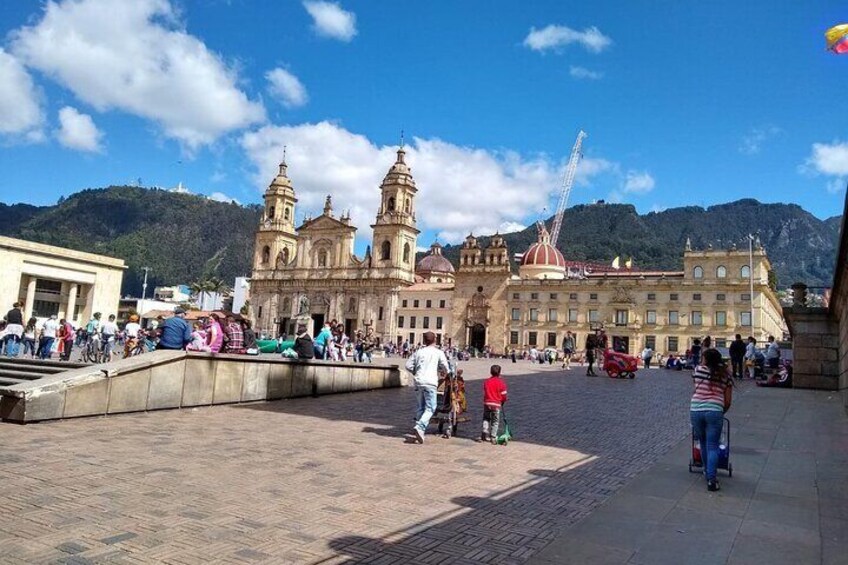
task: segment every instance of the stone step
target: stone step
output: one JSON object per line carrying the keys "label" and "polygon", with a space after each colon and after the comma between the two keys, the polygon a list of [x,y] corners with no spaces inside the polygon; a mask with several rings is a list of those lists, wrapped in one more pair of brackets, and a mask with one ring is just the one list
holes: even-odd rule
{"label": "stone step", "polygon": [[0,387],[7,386],[29,382],[29,380],[14,378],[0,375]]}
{"label": "stone step", "polygon": [[13,363],[2,361],[0,361],[0,373],[7,371],[26,371],[34,373],[40,373],[46,375],[58,373],[75,367],[64,367],[46,366],[35,363]]}
{"label": "stone step", "polygon": [[30,371],[27,367],[20,367],[22,368],[10,369],[4,368],[0,369],[0,378],[5,378],[5,377],[17,379],[22,379],[25,381],[29,381],[38,380],[52,374],[56,374],[56,372],[46,374],[41,372]]}

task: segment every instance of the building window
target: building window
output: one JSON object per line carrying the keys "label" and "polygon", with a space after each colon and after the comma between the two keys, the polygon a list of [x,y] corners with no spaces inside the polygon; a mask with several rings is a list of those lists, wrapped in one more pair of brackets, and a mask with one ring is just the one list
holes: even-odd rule
{"label": "building window", "polygon": [[287,206],[284,210],[285,220],[289,220],[291,215],[291,209],[288,207]]}
{"label": "building window", "polygon": [[547,341],[547,346],[550,347],[556,347],[557,345],[557,334],[553,332],[548,332],[546,337]]}
{"label": "building window", "polygon": [[268,218],[273,220],[274,218],[275,220],[275,206],[269,206],[268,211]]}
{"label": "building window", "polygon": [[405,299],[403,300],[402,301],[402,306],[403,308],[407,308],[408,302],[409,301]]}
{"label": "building window", "polygon": [[646,324],[653,325],[657,324],[657,320],[656,311],[654,310],[648,310],[646,313]]}
{"label": "building window", "polygon": [[718,326],[722,326],[722,327],[727,325],[727,315],[725,311],[717,311],[715,314],[715,325]]}
{"label": "building window", "polygon": [[513,300],[519,300],[520,298],[520,293],[513,293],[512,296]]}
{"label": "building window", "polygon": [[538,293],[531,293],[531,300],[538,300]]}
{"label": "building window", "polygon": [[436,344],[440,346],[442,345],[442,335],[443,334],[439,333],[436,336]]}
{"label": "building window", "polygon": [[410,316],[410,326],[408,326],[412,329],[416,328],[416,317],[414,316]]}
{"label": "building window", "polygon": [[626,326],[628,323],[628,310],[615,310],[615,322],[616,326]]}
{"label": "building window", "polygon": [[652,349],[652,350],[656,350],[656,336],[652,335],[648,335],[645,339],[645,346]]}
{"label": "building window", "polygon": [[533,322],[539,321],[538,320],[538,309],[532,308],[529,311],[529,320]]}
{"label": "building window", "polygon": [[518,344],[519,336],[519,332],[517,331],[511,331],[510,334],[510,344],[512,345],[516,345]]}
{"label": "building window", "polygon": [[268,246],[264,246],[262,250],[262,253],[261,260],[263,264],[268,264],[270,261],[270,247]]}
{"label": "building window", "polygon": [[557,300],[558,298],[558,297],[557,293],[550,293],[550,300]]}
{"label": "building window", "polygon": [[668,316],[668,321],[669,325],[679,325],[679,312],[677,311],[669,311]]}
{"label": "building window", "polygon": [[32,316],[39,318],[46,318],[54,315],[58,316],[59,308],[59,303],[50,301],[38,300],[34,300],[33,305],[33,311]]}
{"label": "building window", "polygon": [[669,336],[667,339],[667,346],[668,352],[678,352],[678,336]]}
{"label": "building window", "polygon": [[511,312],[511,319],[514,321],[520,321],[520,309],[518,308],[513,308]]}
{"label": "building window", "polygon": [[726,278],[727,274],[727,268],[723,266],[718,266],[716,270],[716,277],[719,278]]}
{"label": "building window", "polygon": [[578,294],[576,293],[570,293],[569,295],[569,299],[572,300],[578,300]]}
{"label": "building window", "polygon": [[380,305],[378,312],[378,320],[381,321],[383,320],[384,312],[384,308],[381,306]]}
{"label": "building window", "polygon": [[419,300],[414,300],[413,302],[413,306],[414,308],[418,308],[419,306]]}
{"label": "building window", "polygon": [[590,300],[596,301],[598,298],[598,294],[596,293],[590,293]]}
{"label": "building window", "polygon": [[740,277],[744,279],[748,279],[751,275],[751,271],[749,265],[745,265],[741,267],[740,272]]}
{"label": "building window", "polygon": [[402,316],[398,316],[398,328],[403,328],[404,326],[404,316],[400,315]]}
{"label": "building window", "polygon": [[598,322],[600,318],[599,317],[599,311],[597,310],[589,310],[588,314],[589,318],[589,322]]}
{"label": "building window", "polygon": [[444,300],[440,300],[440,304],[439,307],[441,308],[445,308],[446,306],[446,301]]}
{"label": "building window", "polygon": [[555,309],[549,309],[548,312],[548,321],[551,322],[556,322],[557,320],[557,310]]}
{"label": "building window", "polygon": [[389,241],[384,241],[381,246],[381,260],[391,260],[391,245]]}
{"label": "building window", "polygon": [[428,309],[432,307],[432,300],[428,300],[430,299],[426,300],[426,308],[428,308]]}
{"label": "building window", "polygon": [[415,343],[415,334],[414,332],[410,332],[409,334],[409,338],[408,338],[410,345],[414,345]]}
{"label": "building window", "polygon": [[650,301],[656,301],[656,294],[654,293],[648,293],[647,296],[647,300]]}
{"label": "building window", "polygon": [[422,325],[423,329],[429,329],[429,316],[424,316],[423,319],[423,323]]}
{"label": "building window", "polygon": [[[263,310],[262,306],[261,305],[258,309],[258,318],[261,319]],[[77,313],[75,314],[78,314],[80,306],[78,304],[76,307]],[[79,316],[77,315],[75,315],[75,319]]]}
{"label": "building window", "polygon": [[325,250],[320,250],[318,256],[318,266],[321,267],[326,267],[327,265],[327,251]]}
{"label": "building window", "polygon": [[404,263],[409,263],[410,261],[410,245],[407,243],[404,244],[403,255],[403,259]]}
{"label": "building window", "polygon": [[702,316],[702,312],[700,311],[692,311],[691,316],[691,321],[692,325],[697,326],[701,326],[703,322]]}
{"label": "building window", "polygon": [[578,311],[579,310],[572,308],[568,310],[568,321],[571,322],[576,323],[578,320]]}
{"label": "building window", "polygon": [[36,279],[36,293],[43,293],[60,295],[62,290],[62,283],[59,281],[55,281],[43,279]]}
{"label": "building window", "polygon": [[741,312],[740,319],[741,325],[744,326],[752,326],[751,313],[750,311],[745,311],[747,312]]}
{"label": "building window", "polygon": [[701,293],[694,293],[693,296],[693,301],[701,301],[702,297]]}
{"label": "building window", "polygon": [[724,302],[726,299],[726,295],[722,293],[720,293],[716,295],[716,300],[719,302]]}
{"label": "building window", "polygon": [[529,332],[528,335],[528,344],[532,346],[536,346],[537,344],[537,332]]}
{"label": "building window", "polygon": [[676,293],[671,293],[670,296],[670,301],[678,301],[679,299],[679,295]]}
{"label": "building window", "polygon": [[693,277],[697,279],[702,279],[704,275],[703,268],[700,266],[695,266],[693,270]]}
{"label": "building window", "polygon": [[742,293],[741,296],[741,300],[746,302],[751,300],[751,294],[749,293]]}
{"label": "building window", "polygon": [[436,318],[436,329],[441,330],[443,327],[443,317],[440,316]]}

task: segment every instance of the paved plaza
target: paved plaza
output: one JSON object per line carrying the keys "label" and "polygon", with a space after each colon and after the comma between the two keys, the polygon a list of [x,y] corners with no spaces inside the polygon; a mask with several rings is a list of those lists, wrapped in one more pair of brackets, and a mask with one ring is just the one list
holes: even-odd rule
{"label": "paved plaza", "polygon": [[[460,425],[459,436],[449,440],[429,435],[424,446],[404,440],[411,427],[413,392],[407,388],[313,398],[70,420],[24,426],[0,425],[0,562],[9,563],[165,562],[170,563],[481,563],[570,562],[557,555],[568,543],[569,530],[626,485],[639,485],[648,474],[632,479],[653,466],[668,466],[665,476],[691,482],[679,444],[688,433],[688,399],[692,385],[686,372],[641,371],[635,381],[585,377],[580,367],[568,372],[523,362],[504,364],[511,399],[506,409],[518,439],[506,447],[473,442],[479,432],[481,384],[489,362],[464,362],[473,423]],[[675,468],[669,464],[669,449],[674,456],[682,459]]]}

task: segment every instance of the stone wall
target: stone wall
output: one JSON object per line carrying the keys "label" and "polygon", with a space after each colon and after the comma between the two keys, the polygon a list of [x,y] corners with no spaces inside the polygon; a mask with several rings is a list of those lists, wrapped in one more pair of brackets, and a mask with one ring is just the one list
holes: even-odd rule
{"label": "stone wall", "polygon": [[[839,390],[840,386],[840,332],[844,333],[846,324],[840,324],[830,316],[828,309],[794,306],[790,308],[784,308],[784,313],[791,331],[793,348],[793,386],[797,388],[806,388],[830,390]],[[848,351],[844,346],[842,352]]]}
{"label": "stone wall", "polygon": [[286,359],[176,351],[158,351],[108,364],[71,370],[31,382],[0,389],[0,418],[5,421],[24,423],[48,420],[129,412],[279,399],[397,387],[405,384],[398,366],[355,365],[338,363],[294,361]]}

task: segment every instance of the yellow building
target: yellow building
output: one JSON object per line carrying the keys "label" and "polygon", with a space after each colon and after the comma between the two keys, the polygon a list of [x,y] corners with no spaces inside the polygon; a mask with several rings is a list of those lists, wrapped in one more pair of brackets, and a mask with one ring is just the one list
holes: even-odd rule
{"label": "yellow building", "polygon": [[43,318],[56,315],[60,318],[66,318],[73,324],[85,323],[94,312],[101,312],[105,316],[117,314],[123,274],[126,267],[123,260],[32,242],[0,236],[0,264],[4,265],[0,281],[0,301],[4,308],[10,308],[14,302],[22,303],[25,320],[30,317]]}

